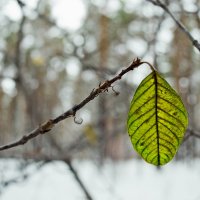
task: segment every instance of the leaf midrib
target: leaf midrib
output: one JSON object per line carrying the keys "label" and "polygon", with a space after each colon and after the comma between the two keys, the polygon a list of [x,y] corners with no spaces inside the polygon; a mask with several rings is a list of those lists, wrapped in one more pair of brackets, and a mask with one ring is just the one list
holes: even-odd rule
{"label": "leaf midrib", "polygon": [[156,71],[154,71],[155,88],[155,111],[156,111],[155,113],[156,127],[157,143],[158,160],[158,165],[160,165],[160,152],[159,141],[159,137],[158,122],[158,105],[157,107],[158,101],[158,84]]}

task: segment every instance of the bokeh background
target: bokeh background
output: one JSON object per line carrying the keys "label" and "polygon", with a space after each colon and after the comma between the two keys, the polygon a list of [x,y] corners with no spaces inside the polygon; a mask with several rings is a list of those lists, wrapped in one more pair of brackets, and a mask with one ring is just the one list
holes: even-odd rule
{"label": "bokeh background", "polygon": [[[89,103],[77,113],[76,120],[83,121],[81,125],[76,123],[72,117],[58,124],[51,132],[33,139],[23,146],[0,152],[0,199],[12,199],[16,197],[23,199],[82,199],[133,199],[135,194],[136,199],[176,199],[195,200],[200,198],[200,192],[195,187],[200,181],[192,177],[200,177],[199,164],[198,160],[200,155],[200,125],[199,121],[200,111],[200,52],[192,43],[186,35],[163,9],[146,0],[75,0],[71,1],[61,0],[24,0],[23,2],[15,0],[0,0],[0,136],[0,144],[3,145],[14,141],[35,128],[46,120],[57,116],[81,101],[96,87],[103,81],[112,77],[118,72],[130,64],[133,59],[137,57],[152,64],[169,82],[181,96],[188,111],[190,120],[189,126],[183,143],[172,163],[159,170],[140,160],[138,156],[133,149],[126,130],[126,122],[130,101],[139,83],[150,71],[149,66],[144,65],[127,74],[124,78],[114,84],[114,89],[120,94],[116,95],[112,90],[99,96]],[[200,0],[164,0],[161,1],[186,28],[196,40],[200,41]],[[176,174],[179,181],[175,184],[172,180]],[[61,191],[51,194],[55,188]],[[182,185],[189,180],[190,185]],[[188,194],[183,193],[186,186]],[[63,177],[68,173],[71,178]],[[145,194],[141,191],[149,188]],[[155,189],[160,187],[158,194]],[[192,176],[191,172],[199,174]],[[45,178],[47,182],[40,183]],[[168,190],[170,195],[164,195]],[[185,179],[179,178],[185,175]],[[183,197],[179,196],[182,191]]]}

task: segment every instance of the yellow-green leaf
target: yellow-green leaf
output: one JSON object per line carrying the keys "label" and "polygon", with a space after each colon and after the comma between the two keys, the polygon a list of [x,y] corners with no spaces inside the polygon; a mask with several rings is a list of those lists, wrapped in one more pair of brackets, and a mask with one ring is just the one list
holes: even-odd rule
{"label": "yellow-green leaf", "polygon": [[169,162],[175,155],[181,143],[188,124],[188,117],[187,112],[182,101],[180,97],[172,87],[155,71],[154,71],[146,77],[141,83],[137,89],[133,98],[130,108],[127,121],[128,131],[132,144],[135,149],[142,157],[145,160],[149,163],[156,165],[163,165]]}

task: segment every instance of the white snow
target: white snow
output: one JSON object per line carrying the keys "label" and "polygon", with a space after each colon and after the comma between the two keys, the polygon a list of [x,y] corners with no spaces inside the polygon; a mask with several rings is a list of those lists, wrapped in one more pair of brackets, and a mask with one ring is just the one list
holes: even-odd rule
{"label": "white snow", "polygon": [[[143,161],[129,160],[130,161],[116,162],[107,161],[102,168],[90,161],[77,161],[73,162],[73,166],[75,167],[83,182],[92,196],[94,200],[127,200],[131,199],[142,200],[200,200],[200,192],[199,188],[200,182],[200,172],[199,168],[200,164],[200,160],[188,162],[172,162],[162,167],[160,171],[155,167]],[[82,191],[67,166],[61,162],[53,162],[55,163],[48,164],[39,170],[35,171],[33,170],[34,165],[28,170],[33,172],[31,176],[22,183],[12,184],[4,189],[0,198],[2,200],[10,200],[14,199],[27,200],[50,200],[61,199],[77,200],[86,199]],[[15,161],[0,160],[0,168],[5,177],[8,172],[13,176],[12,167],[5,167],[11,165],[15,165]],[[3,165],[5,170],[1,169]],[[7,169],[6,173],[3,172]]]}

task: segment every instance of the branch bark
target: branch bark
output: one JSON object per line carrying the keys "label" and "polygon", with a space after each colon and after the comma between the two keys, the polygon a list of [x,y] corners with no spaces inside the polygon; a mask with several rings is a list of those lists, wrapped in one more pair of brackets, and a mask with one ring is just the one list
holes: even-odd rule
{"label": "branch bark", "polygon": [[185,139],[184,137],[183,143],[185,143],[190,137],[194,137],[198,139],[200,139],[200,135],[199,132],[190,128],[188,128],[186,134]]}
{"label": "branch bark", "polygon": [[195,39],[192,35],[187,29],[174,15],[169,9],[166,5],[159,0],[145,0],[149,2],[150,2],[156,6],[160,7],[161,8],[167,13],[168,13],[173,20],[182,32],[185,33],[185,34],[192,43],[195,48],[200,52],[200,44],[197,39]]}
{"label": "branch bark", "polygon": [[[7,187],[13,184],[16,184],[21,183],[25,181],[29,178],[32,177],[30,176],[37,172],[49,162],[41,162],[43,163],[39,163],[38,164],[34,169],[34,171],[28,172],[24,169],[23,170],[25,171],[21,171],[20,175],[17,176],[13,178],[7,179],[9,180],[4,180],[2,179],[0,183],[0,191],[1,193],[3,188],[4,190],[6,186]],[[37,162],[38,161],[34,161],[32,162],[36,162],[35,164],[37,163]],[[28,163],[27,166],[29,165]]]}
{"label": "branch bark", "polygon": [[68,165],[69,169],[72,173],[74,176],[74,177],[84,193],[87,199],[88,200],[93,200],[92,196],[90,194],[81,180],[77,172],[73,166],[70,160],[65,160],[64,162]]}
{"label": "branch bark", "polygon": [[133,61],[128,67],[124,69],[118,74],[111,79],[107,80],[106,80],[102,83],[96,88],[93,89],[89,95],[78,104],[73,106],[73,107],[57,117],[53,119],[48,120],[32,131],[26,134],[20,139],[16,141],[6,145],[0,146],[0,151],[1,151],[22,145],[26,144],[25,143],[41,134],[44,134],[50,131],[55,125],[64,120],[70,117],[75,117],[77,111],[78,111],[91,101],[101,94],[102,93],[107,92],[109,88],[112,88],[112,84],[117,81],[121,79],[125,74],[134,69],[147,62],[141,62],[141,60],[137,58],[138,59],[133,60]]}

